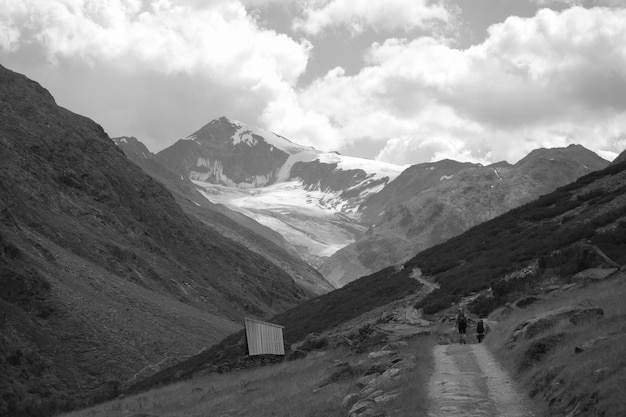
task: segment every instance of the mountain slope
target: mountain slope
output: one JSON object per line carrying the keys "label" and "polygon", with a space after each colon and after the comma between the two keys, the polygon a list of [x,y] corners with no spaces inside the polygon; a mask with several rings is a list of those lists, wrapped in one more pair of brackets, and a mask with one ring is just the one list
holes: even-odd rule
{"label": "mountain slope", "polygon": [[606,268],[626,265],[626,161],[584,176],[575,182],[559,188],[555,191],[487,222],[474,227],[460,235],[420,253],[404,265],[409,268],[420,268],[424,274],[433,276],[441,287],[427,297],[422,306],[431,311],[436,311],[455,302],[463,295],[491,287],[494,292],[493,303],[505,303],[510,292],[513,298],[516,291],[532,286],[536,282],[571,278],[576,273],[588,268]]}
{"label": "mountain slope", "polygon": [[359,210],[375,223],[360,239],[335,253],[320,267],[320,271],[333,283],[340,285],[377,270],[404,261],[420,251],[453,237],[475,225],[481,223],[572,181],[584,174],[607,166],[609,163],[581,146],[573,145],[567,148],[545,149],[535,150],[514,165],[499,164],[486,167],[449,161],[415,165],[406,170],[379,193],[366,200]]}
{"label": "mountain slope", "polygon": [[0,356],[4,365],[0,380],[0,415],[49,413],[55,409],[71,407],[91,399],[113,395],[121,382],[131,379],[149,365],[168,362],[205,348],[237,328],[243,315],[270,316],[312,296],[294,283],[290,276],[270,262],[185,215],[169,192],[125,157],[97,123],[58,107],[48,92],[37,83],[0,66],[0,288]]}
{"label": "mountain slope", "polygon": [[613,160],[611,164],[613,165],[626,161],[626,151],[624,151]]}
{"label": "mountain slope", "polygon": [[370,195],[380,190],[402,171],[403,167],[357,158],[353,158],[298,145],[280,136],[223,117],[212,121],[193,134],[157,154],[157,158],[171,171],[191,180],[203,189],[203,193],[211,202],[223,204],[246,215],[280,233],[301,256],[312,265],[317,266],[328,256],[361,236],[366,228],[355,213],[359,205]]}
{"label": "mountain slope", "polygon": [[[274,317],[271,321],[285,326],[284,335],[288,345],[303,340],[310,332],[321,333],[333,329],[350,320],[387,303],[419,292],[422,284],[413,278],[417,268],[441,285],[420,303],[429,314],[446,308],[474,291],[483,290],[491,286],[498,291],[510,291],[511,302],[533,290],[529,287],[572,280],[580,268],[610,266],[600,257],[591,257],[582,250],[590,241],[623,267],[626,263],[626,162],[583,176],[578,180],[538,199],[472,228],[456,237],[422,252],[404,264],[390,267],[349,283],[342,288],[309,300]],[[135,392],[213,370],[226,362],[236,362],[246,355],[243,331],[228,337],[208,350],[181,362],[133,386],[131,391]],[[537,273],[540,263],[544,263],[543,269]],[[512,283],[510,287],[503,286],[508,282]]]}
{"label": "mountain slope", "polygon": [[330,291],[334,288],[327,280],[312,267],[300,258],[280,234],[242,214],[231,210],[224,206],[212,203],[201,194],[197,186],[185,177],[173,173],[161,163],[160,159],[153,154],[139,141],[133,137],[120,137],[112,139],[124,152],[126,156],[138,165],[147,173],[165,185],[174,195],[178,203],[186,213],[192,215],[217,232],[245,246],[250,250],[261,255],[289,274],[298,285],[315,294],[319,294]]}

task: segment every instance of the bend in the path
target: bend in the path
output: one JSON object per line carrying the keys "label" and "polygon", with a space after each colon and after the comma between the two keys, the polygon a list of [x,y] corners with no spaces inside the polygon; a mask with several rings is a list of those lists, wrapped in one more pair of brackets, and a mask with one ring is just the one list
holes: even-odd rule
{"label": "bend in the path", "polygon": [[418,268],[413,268],[410,276],[415,279],[419,282],[424,286],[422,290],[424,293],[424,295],[428,294],[434,290],[439,288],[439,285],[435,282],[425,279],[420,269]]}
{"label": "bend in the path", "polygon": [[429,389],[430,410],[429,417],[457,416],[474,417],[529,417],[533,416],[523,397],[516,391],[512,381],[482,344],[466,345],[439,345],[434,348],[435,371],[431,378]]}

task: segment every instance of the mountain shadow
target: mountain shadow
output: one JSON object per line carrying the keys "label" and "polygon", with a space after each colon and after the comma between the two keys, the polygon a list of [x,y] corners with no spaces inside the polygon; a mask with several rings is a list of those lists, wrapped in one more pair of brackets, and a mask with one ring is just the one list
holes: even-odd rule
{"label": "mountain shadow", "polygon": [[140,377],[155,364],[167,365],[195,353],[240,328],[243,316],[269,317],[311,297],[312,293],[299,287],[288,274],[269,261],[184,213],[167,189],[129,161],[98,124],[58,106],[45,88],[25,77],[0,66],[0,289],[0,358],[3,367],[0,376],[0,415],[44,415],[114,396],[122,384]]}

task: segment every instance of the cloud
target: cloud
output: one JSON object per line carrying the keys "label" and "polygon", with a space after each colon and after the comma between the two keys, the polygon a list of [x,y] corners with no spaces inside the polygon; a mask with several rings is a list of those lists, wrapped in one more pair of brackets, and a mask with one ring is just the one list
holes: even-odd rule
{"label": "cloud", "polygon": [[[422,37],[411,39],[391,38],[368,47],[362,70],[350,74],[339,66],[305,86],[297,84],[313,52],[311,43],[262,28],[237,0],[188,0],[175,3],[165,0],[46,0],[23,2],[0,0],[0,52],[3,62],[43,83],[64,107],[94,118],[113,135],[137,135],[155,151],[190,133],[214,117],[225,115],[270,129],[297,142],[326,150],[358,149],[360,154],[378,155],[378,159],[403,164],[450,158],[482,162],[502,160],[516,161],[532,149],[580,143],[610,159],[626,146],[626,38],[626,9],[572,7],[560,12],[544,9],[531,18],[512,18],[491,27],[484,42],[461,51],[442,38]],[[310,10],[326,13],[334,19],[318,21],[325,28],[357,21],[383,29],[389,22],[378,1],[368,3],[377,14],[366,11],[363,3],[335,0],[310,2]],[[394,24],[398,30],[413,11],[410,5]],[[434,7],[440,3],[411,2],[414,7]],[[261,5],[275,0],[245,0],[247,5]],[[331,12],[355,5],[351,13]],[[389,2],[388,14],[401,2]]]}
{"label": "cloud", "polygon": [[3,27],[11,31],[19,31],[19,40],[11,42],[43,44],[51,62],[61,58],[74,57],[93,62],[116,60],[121,67],[128,67],[127,61],[150,64],[154,70],[164,73],[206,71],[212,76],[242,78],[259,82],[272,76],[293,84],[305,68],[310,47],[307,42],[297,43],[285,35],[259,29],[240,3],[235,1],[218,1],[201,8],[173,4],[165,0],[142,1],[106,0],[41,0],[22,3],[3,0]]}
{"label": "cloud", "polygon": [[[618,140],[626,131],[626,54],[626,10],[601,8],[587,9],[576,7],[560,12],[544,9],[531,18],[510,17],[504,22],[491,27],[484,42],[464,50],[455,49],[444,41],[431,38],[406,39],[390,39],[380,44],[373,44],[367,55],[367,66],[355,75],[348,75],[339,67],[300,91],[291,103],[291,113],[297,113],[303,118],[314,117],[324,135],[310,132],[309,142],[327,144],[327,138],[332,138],[336,148],[351,148],[363,138],[379,144],[378,158],[389,162],[410,163],[432,160],[446,156],[481,162],[505,159],[514,162],[536,147],[566,146],[572,143],[580,143],[609,157],[622,150]],[[280,119],[281,114],[273,114],[271,105],[263,116],[268,126],[281,126],[283,135],[290,137],[293,128]]]}
{"label": "cloud", "polygon": [[544,6],[548,7],[553,6],[575,6],[594,7],[598,6],[603,7],[625,7],[623,0],[532,0],[530,1],[537,4],[540,6]]}
{"label": "cloud", "polygon": [[[135,83],[127,87],[138,93],[134,106],[124,106],[131,114],[106,126],[121,134],[125,126],[138,125],[131,115],[139,119],[147,116],[139,109],[172,100],[172,105],[203,106],[227,98],[224,108],[245,119],[246,112],[253,123],[262,111],[258,104],[281,99],[280,96],[290,91],[305,70],[312,46],[307,40],[296,41],[286,35],[259,27],[253,16],[248,15],[243,4],[234,0],[192,1],[174,2],[166,0],[37,0],[26,2],[0,0],[0,50],[9,62],[13,62],[28,73],[36,73],[43,66],[56,75],[40,71],[42,78],[57,83],[52,85],[66,101],[79,103],[78,97],[70,92],[72,80],[62,77],[63,72],[75,67],[77,77],[94,82],[99,88],[100,114],[114,114],[110,109],[111,103],[120,104],[112,91],[120,92],[116,84],[128,84],[125,80],[132,79]],[[153,123],[169,130],[162,122],[163,116],[155,113],[151,118],[139,120],[144,124]],[[175,83],[180,83],[181,79],[192,80],[195,90],[185,83],[181,94],[176,93]],[[184,104],[183,96],[194,98]],[[188,126],[185,130],[193,129],[201,126]],[[174,107],[169,113],[179,113]],[[147,92],[139,93],[140,86]],[[77,106],[74,111],[83,111]]]}
{"label": "cloud", "polygon": [[294,23],[294,28],[310,34],[316,35],[328,28],[339,27],[347,27],[351,32],[356,33],[362,32],[366,27],[379,31],[389,31],[398,29],[406,31],[414,29],[431,29],[435,27],[452,23],[455,15],[443,1],[427,0],[388,0],[384,1],[354,0],[319,0],[308,3],[303,10],[303,17],[298,19]]}

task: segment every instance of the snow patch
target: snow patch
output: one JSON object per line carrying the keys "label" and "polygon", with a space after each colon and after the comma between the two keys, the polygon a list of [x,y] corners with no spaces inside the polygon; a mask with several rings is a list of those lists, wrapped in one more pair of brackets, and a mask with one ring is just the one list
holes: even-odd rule
{"label": "snow patch", "polygon": [[292,154],[288,157],[286,161],[280,169],[277,175],[277,182],[281,182],[289,180],[290,176],[290,172],[292,168],[296,163],[301,162],[310,162],[317,159],[319,152],[313,149],[305,149],[298,153]]}
{"label": "snow patch", "polygon": [[372,175],[374,179],[381,179],[385,177],[389,177],[390,181],[394,179],[402,173],[408,166],[406,165],[398,165],[372,160],[354,157],[351,157],[328,152],[320,154],[319,159],[321,163],[332,164],[337,164],[337,169],[344,170],[361,170]]}
{"label": "snow patch", "polygon": [[499,174],[499,173],[495,167],[494,170],[494,171],[496,175],[498,178],[498,179],[502,180],[502,178]]}
{"label": "snow patch", "polygon": [[255,127],[247,126],[239,122],[230,121],[238,129],[232,138],[234,144],[242,142],[248,143],[251,146],[257,143],[255,136],[262,138],[265,142],[274,147],[281,150],[290,155],[309,150],[314,150],[314,148],[306,147],[292,142],[285,138],[264,130]]}
{"label": "snow patch", "polygon": [[440,177],[440,181],[441,181],[447,180],[453,178],[454,175],[444,175]]}

